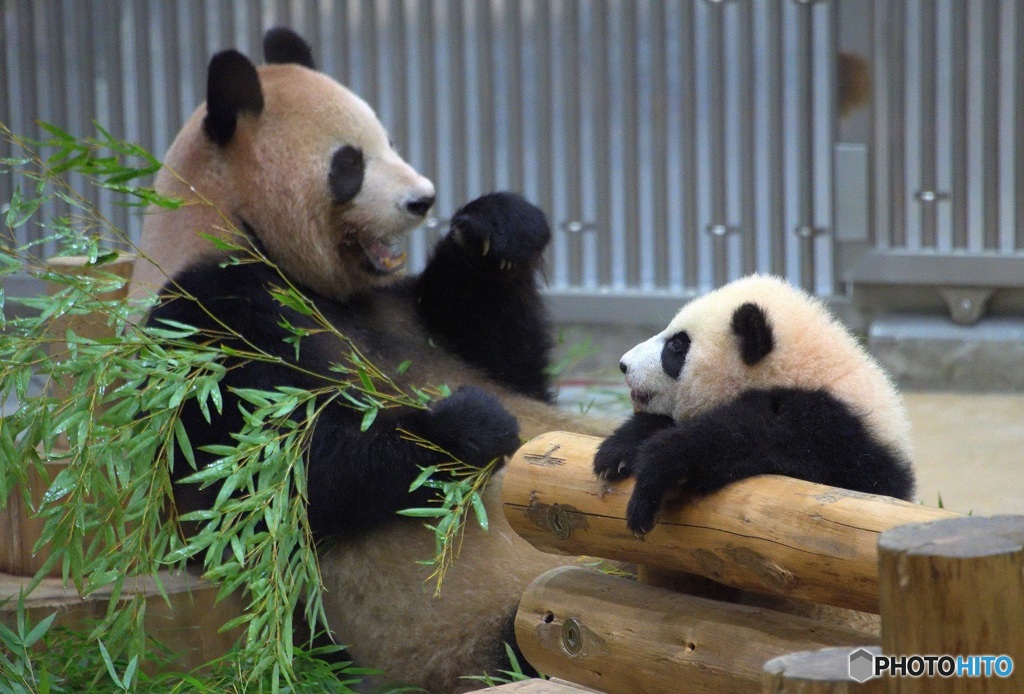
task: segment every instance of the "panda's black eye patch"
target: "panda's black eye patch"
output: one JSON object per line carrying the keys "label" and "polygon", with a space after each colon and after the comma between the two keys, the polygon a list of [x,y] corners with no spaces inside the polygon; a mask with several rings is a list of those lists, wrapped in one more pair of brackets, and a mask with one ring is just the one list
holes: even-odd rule
{"label": "panda's black eye patch", "polygon": [[346,203],[353,199],[359,192],[363,183],[365,168],[365,161],[361,149],[347,145],[338,149],[332,157],[328,181],[334,201],[340,204]]}
{"label": "panda's black eye patch", "polygon": [[684,331],[677,333],[665,341],[661,356],[662,367],[665,374],[674,379],[678,379],[685,362],[691,343],[690,336]]}

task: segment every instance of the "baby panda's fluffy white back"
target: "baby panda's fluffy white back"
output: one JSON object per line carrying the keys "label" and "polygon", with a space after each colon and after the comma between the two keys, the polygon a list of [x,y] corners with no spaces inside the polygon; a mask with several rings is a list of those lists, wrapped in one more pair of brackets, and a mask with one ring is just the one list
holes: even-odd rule
{"label": "baby panda's fluffy white back", "polygon": [[[679,379],[673,419],[686,419],[733,399],[741,392],[756,388],[789,387],[825,390],[844,402],[865,421],[877,438],[910,458],[910,426],[901,397],[888,376],[848,330],[828,310],[820,300],[776,277],[764,275],[751,275],[726,285],[684,306],[661,335],[669,337],[684,329],[691,337],[691,346]],[[765,310],[774,335],[774,349],[753,367],[743,364],[731,326],[732,312],[748,301]]]}

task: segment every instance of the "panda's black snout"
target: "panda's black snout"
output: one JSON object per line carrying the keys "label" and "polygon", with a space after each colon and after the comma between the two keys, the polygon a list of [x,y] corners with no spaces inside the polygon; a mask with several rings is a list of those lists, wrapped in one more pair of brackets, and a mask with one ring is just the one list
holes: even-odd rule
{"label": "panda's black snout", "polygon": [[624,361],[620,361],[619,363],[619,367],[620,371],[624,374],[627,374],[628,370],[628,366],[627,365]]}
{"label": "panda's black snout", "polygon": [[434,195],[430,195],[412,200],[406,203],[406,209],[411,213],[417,216],[424,217],[433,205],[436,199]]}

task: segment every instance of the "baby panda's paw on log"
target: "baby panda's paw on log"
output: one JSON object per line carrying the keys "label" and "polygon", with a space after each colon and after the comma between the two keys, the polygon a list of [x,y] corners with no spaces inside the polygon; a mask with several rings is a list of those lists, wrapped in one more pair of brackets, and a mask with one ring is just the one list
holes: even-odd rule
{"label": "baby panda's paw on log", "polygon": [[432,408],[430,422],[425,438],[439,446],[463,462],[480,468],[498,457],[512,456],[520,445],[519,426],[515,417],[506,410],[494,396],[475,386],[463,386]]}
{"label": "baby panda's paw on log", "polygon": [[674,425],[673,420],[667,416],[644,413],[636,413],[601,444],[594,458],[594,472],[600,478],[612,480],[622,479],[630,476],[633,472],[636,460],[642,446],[656,433]]}
{"label": "baby panda's paw on log", "polygon": [[508,192],[497,192],[482,196],[468,203],[455,214],[451,222],[450,240],[464,251],[466,259],[490,270],[502,273],[510,273],[525,269],[531,271],[537,266],[551,238],[551,233],[545,215],[540,209],[517,194]]}
{"label": "baby panda's paw on log", "polygon": [[642,536],[654,528],[659,510],[667,497],[676,495],[681,488],[685,489],[693,471],[692,466],[687,462],[685,454],[679,450],[666,446],[666,442],[655,438],[641,448],[634,462],[633,471],[636,482],[627,509],[626,519],[628,528],[637,536]]}

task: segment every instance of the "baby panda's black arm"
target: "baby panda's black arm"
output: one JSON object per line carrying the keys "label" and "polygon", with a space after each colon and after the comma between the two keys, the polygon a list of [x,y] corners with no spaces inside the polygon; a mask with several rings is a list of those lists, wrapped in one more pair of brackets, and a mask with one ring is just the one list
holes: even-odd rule
{"label": "baby panda's black arm", "polygon": [[[367,432],[360,431],[361,413],[334,402],[323,409],[313,433],[308,456],[309,519],[315,533],[345,534],[368,529],[388,520],[400,508],[422,505],[434,492],[425,488],[410,496],[407,489],[422,467],[447,461],[447,457],[404,439],[399,429],[405,429],[435,443],[468,464],[482,465],[499,456],[511,455],[519,446],[518,423],[492,396],[477,388],[464,388],[427,410],[404,407],[384,408]],[[289,334],[280,324],[282,316],[295,326],[313,327],[308,318],[281,305],[267,290],[268,285],[283,283],[264,265],[251,264],[221,268],[212,263],[189,268],[176,279],[181,290],[203,304],[182,298],[163,302],[151,312],[150,324],[168,318],[203,330],[194,340],[226,345],[240,351],[258,348],[277,359],[269,362],[234,358],[226,359],[227,372],[221,384],[224,412],[207,423],[194,400],[185,401],[181,416],[200,467],[210,464],[216,457],[199,449],[203,445],[233,443],[231,434],[241,430],[243,422],[235,389],[289,386],[313,390],[330,386],[328,354],[340,361],[343,347],[326,334],[304,339],[297,363],[292,345],[283,341]],[[176,500],[181,512],[209,507],[217,496],[217,487],[201,490],[193,485],[176,485]],[[172,475],[176,481],[192,473],[188,464],[178,463]]]}
{"label": "baby panda's black arm", "polygon": [[627,511],[627,522],[632,531],[642,533],[652,529],[659,506],[667,493],[676,488],[699,495],[709,494],[735,481],[762,474],[778,474],[862,492],[911,499],[914,483],[909,464],[870,434],[863,421],[843,403],[825,391],[779,388],[749,391],[734,401],[656,434],[638,451],[634,466],[636,485]]}
{"label": "baby panda's black arm", "polygon": [[601,443],[594,460],[594,471],[597,476],[608,479],[619,479],[629,476],[632,472],[632,466],[641,447],[655,434],[676,424],[669,416],[638,412],[633,415]]}
{"label": "baby panda's black arm", "polygon": [[520,196],[510,193],[492,193],[472,201],[457,212],[451,223],[451,232],[436,245],[431,260],[416,281],[417,310],[428,331],[442,344],[510,389],[546,402],[552,399],[550,378],[546,371],[552,342],[542,300],[537,285],[537,276],[543,253],[552,236],[543,212]]}

